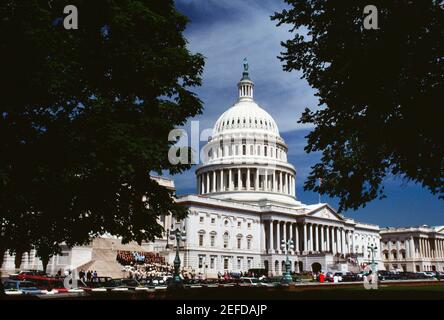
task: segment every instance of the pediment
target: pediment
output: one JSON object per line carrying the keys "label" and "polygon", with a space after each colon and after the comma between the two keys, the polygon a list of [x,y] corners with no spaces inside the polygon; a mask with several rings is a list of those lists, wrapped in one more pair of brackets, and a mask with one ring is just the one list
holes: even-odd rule
{"label": "pediment", "polygon": [[319,218],[335,221],[344,221],[344,219],[336,213],[333,209],[326,205],[320,208],[314,210],[308,214],[309,216]]}

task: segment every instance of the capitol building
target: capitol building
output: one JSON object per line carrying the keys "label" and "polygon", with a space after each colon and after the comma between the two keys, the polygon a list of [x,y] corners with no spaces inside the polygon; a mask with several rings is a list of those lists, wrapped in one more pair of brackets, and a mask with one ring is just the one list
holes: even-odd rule
{"label": "capitol building", "polygon": [[[266,269],[272,276],[284,273],[287,249],[281,245],[292,240],[292,247],[288,248],[292,271],[320,271],[335,270],[339,271],[358,270],[360,265],[371,261],[369,246],[380,247],[379,226],[358,222],[340,215],[327,204],[302,204],[296,197],[297,170],[287,159],[288,148],[273,117],[254,101],[254,85],[246,66],[238,86],[238,101],[224,112],[215,123],[212,136],[204,147],[202,163],[196,170],[197,194],[178,197],[178,203],[189,206],[190,214],[183,224],[187,234],[187,240],[182,249],[184,265],[211,276],[224,271],[239,272],[251,269]],[[376,261],[380,262],[380,254],[376,250]]]}
{"label": "capitol building", "polygon": [[[174,244],[169,240],[170,230],[179,228],[187,232],[186,240],[180,244],[180,257],[184,268],[203,274],[207,277],[216,277],[219,272],[239,273],[254,269],[265,269],[269,275],[280,275],[284,272],[287,253],[294,272],[311,271],[321,271],[358,272],[371,263],[371,247],[375,247],[375,258],[379,269],[410,271],[444,270],[444,227],[428,228],[385,229],[380,230],[379,226],[359,222],[339,214],[328,203],[306,204],[299,202],[296,194],[297,170],[287,159],[288,147],[280,135],[278,125],[270,114],[254,101],[254,83],[249,77],[248,66],[244,64],[244,71],[238,85],[238,100],[221,115],[214,125],[213,133],[203,150],[204,158],[196,170],[196,194],[177,197],[177,202],[189,208],[189,216],[179,223],[169,216],[158,219],[165,229],[164,236],[151,243],[143,243],[134,249],[158,252],[172,265],[175,254]],[[121,245],[115,240],[101,241],[99,250],[93,245],[84,247],[66,248],[61,255],[52,258],[48,268],[51,273],[68,264],[78,268],[107,255],[107,268],[115,261],[115,248]],[[22,268],[35,268],[40,266],[32,251],[23,258]],[[14,257],[8,256],[4,258],[3,270],[13,269]],[[156,177],[157,182],[174,190],[174,181]],[[284,243],[293,246],[282,247]]]}

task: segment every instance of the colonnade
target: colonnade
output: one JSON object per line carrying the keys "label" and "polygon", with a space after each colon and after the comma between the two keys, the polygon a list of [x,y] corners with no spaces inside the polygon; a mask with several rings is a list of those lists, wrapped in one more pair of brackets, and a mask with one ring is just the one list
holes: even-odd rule
{"label": "colonnade", "polygon": [[285,253],[281,247],[282,241],[286,242],[290,239],[293,240],[294,250],[290,250],[290,254],[305,253],[321,253],[323,252],[337,254],[335,253],[344,254],[354,253],[354,230],[341,226],[336,226],[314,223],[301,223],[276,220],[270,220],[266,222],[268,226],[266,229],[266,248],[268,253]]}
{"label": "colonnade", "polygon": [[239,168],[217,169],[210,171],[206,171],[199,174],[197,179],[198,183],[197,187],[200,194],[206,194],[218,192],[233,191],[261,191],[281,193],[295,196],[295,179],[294,174],[287,171],[263,168],[247,168]]}

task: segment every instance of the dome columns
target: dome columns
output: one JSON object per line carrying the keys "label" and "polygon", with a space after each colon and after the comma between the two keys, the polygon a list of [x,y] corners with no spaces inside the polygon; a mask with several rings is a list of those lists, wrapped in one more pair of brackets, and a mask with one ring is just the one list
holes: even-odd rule
{"label": "dome columns", "polygon": [[237,192],[241,191],[252,192],[263,192],[283,194],[291,196],[295,196],[295,180],[294,173],[284,170],[273,168],[247,167],[238,166],[231,168],[217,168],[204,171],[198,173],[198,188],[199,194],[204,195],[223,192]]}

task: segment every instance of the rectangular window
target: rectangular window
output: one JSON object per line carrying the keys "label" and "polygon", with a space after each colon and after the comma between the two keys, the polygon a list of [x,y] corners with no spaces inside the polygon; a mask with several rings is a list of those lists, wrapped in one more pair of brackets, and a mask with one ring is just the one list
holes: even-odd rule
{"label": "rectangular window", "polygon": [[203,234],[199,234],[199,246],[203,246]]}
{"label": "rectangular window", "polygon": [[203,268],[203,257],[201,256],[199,256],[199,261],[198,268]]}
{"label": "rectangular window", "polygon": [[224,269],[228,269],[229,267],[229,262],[228,258],[224,258]]}
{"label": "rectangular window", "polygon": [[251,248],[251,239],[247,239],[247,249],[250,250]]}
{"label": "rectangular window", "polygon": [[250,221],[247,225],[247,226],[250,230],[251,227],[251,225]]}
{"label": "rectangular window", "polygon": [[203,223],[204,221],[204,217],[200,217],[199,220],[200,223]]}
{"label": "rectangular window", "polygon": [[214,269],[215,263],[214,265],[215,259],[214,257],[211,257],[210,262],[210,268],[213,269]]}
{"label": "rectangular window", "polygon": [[248,259],[247,263],[248,267],[248,269],[251,269],[252,261],[251,259]]}
{"label": "rectangular window", "polygon": [[241,238],[238,238],[237,241],[237,248],[240,249],[241,249]]}
{"label": "rectangular window", "polygon": [[237,226],[240,227],[241,227],[241,223],[242,222],[238,221]]}
{"label": "rectangular window", "polygon": [[211,223],[214,224],[215,224],[215,218],[211,218]]}
{"label": "rectangular window", "polygon": [[238,264],[238,269],[241,270],[242,268],[242,266],[241,259],[239,259],[237,260]]}

